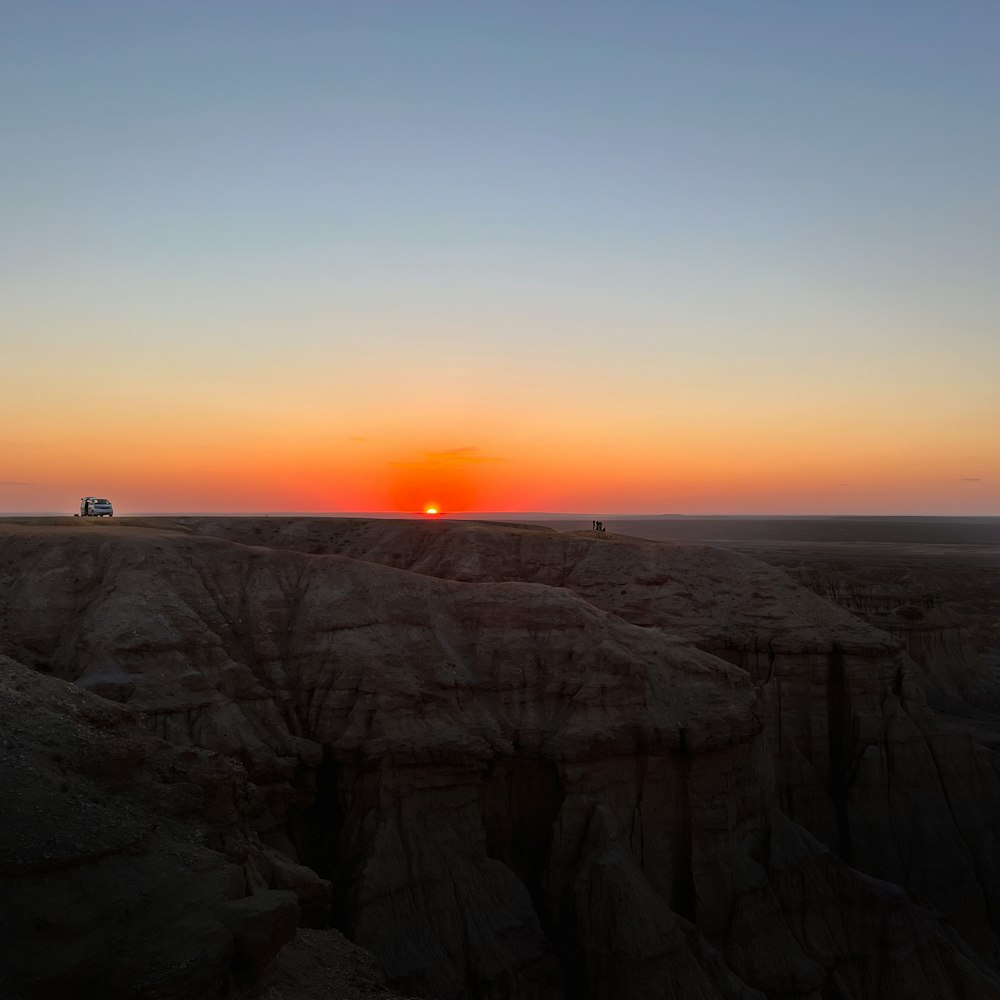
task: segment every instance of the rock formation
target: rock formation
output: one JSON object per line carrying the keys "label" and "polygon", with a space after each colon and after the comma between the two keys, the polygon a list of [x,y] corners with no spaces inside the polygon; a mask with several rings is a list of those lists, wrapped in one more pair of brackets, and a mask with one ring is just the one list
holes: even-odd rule
{"label": "rock formation", "polygon": [[[1000,787],[994,753],[940,722],[923,701],[918,675],[896,639],[757,560],[713,549],[515,527],[440,523],[267,518],[0,526],[0,651],[35,673],[7,665],[34,700],[82,699],[111,713],[148,760],[174,759],[230,775],[179,819],[158,799],[141,807],[213,830],[198,846],[207,872],[184,911],[218,923],[215,963],[184,996],[215,996],[229,982],[256,989],[277,966],[265,966],[293,921],[333,925],[373,953],[398,989],[438,998],[828,998],[997,997]],[[126,880],[149,899],[163,894],[161,869],[182,857],[168,844],[147,842],[153,872],[95,873],[93,884]],[[133,966],[106,960],[102,980],[147,989],[143,970],[157,963],[138,947]],[[27,868],[12,873],[29,897],[74,880],[49,873],[39,883]],[[49,787],[45,806],[76,829],[72,809]],[[28,983],[39,959],[25,952],[15,981]],[[133,932],[154,943],[159,916]],[[25,940],[25,924],[14,919],[5,939]]]}

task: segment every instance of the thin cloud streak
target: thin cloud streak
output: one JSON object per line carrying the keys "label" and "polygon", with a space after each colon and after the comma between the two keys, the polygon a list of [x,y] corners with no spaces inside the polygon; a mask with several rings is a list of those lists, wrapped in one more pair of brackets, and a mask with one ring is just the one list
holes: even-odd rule
{"label": "thin cloud streak", "polygon": [[476,447],[468,446],[441,451],[429,451],[423,453],[423,458],[418,460],[392,461],[388,464],[394,468],[408,468],[435,469],[452,468],[468,465],[499,463],[506,461],[502,458],[491,456],[481,455]]}

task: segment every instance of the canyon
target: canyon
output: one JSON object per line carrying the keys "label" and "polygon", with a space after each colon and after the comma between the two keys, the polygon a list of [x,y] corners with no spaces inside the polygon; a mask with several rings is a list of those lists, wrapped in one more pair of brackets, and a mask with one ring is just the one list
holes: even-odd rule
{"label": "canyon", "polygon": [[1000,571],[993,550],[877,549],[744,538],[708,544],[641,538],[610,522],[608,534],[536,524],[330,518],[156,518],[86,523],[77,518],[0,521],[0,773],[5,791],[0,836],[0,987],[10,998],[151,997],[184,1000],[415,996],[442,1000],[984,998],[1000,998]]}

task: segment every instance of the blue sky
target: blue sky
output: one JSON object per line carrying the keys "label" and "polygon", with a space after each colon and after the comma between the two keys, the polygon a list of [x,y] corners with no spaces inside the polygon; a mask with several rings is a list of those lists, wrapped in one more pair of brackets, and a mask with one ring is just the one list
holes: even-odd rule
{"label": "blue sky", "polygon": [[[837,402],[894,425],[882,448],[945,427],[938,449],[967,439],[967,477],[990,481],[1000,472],[993,382],[1000,356],[1000,198],[995,178],[1000,175],[1000,7],[995,4],[585,3],[34,3],[5,5],[0,53],[2,240],[0,332],[11,362],[0,388],[41,437],[50,408],[31,387],[33,373],[56,389],[58,409],[87,405],[96,378],[117,404],[141,408],[151,427],[169,426],[171,400],[208,433],[217,402],[263,398],[292,426],[299,420],[356,437],[367,420],[386,450],[491,447],[513,458],[531,422],[502,414],[505,398],[548,428],[554,406],[574,424],[574,405],[600,407],[612,434],[671,441],[677,414],[656,404],[665,392],[731,421],[751,408],[763,448],[777,455],[802,406],[817,440],[834,437]],[[425,442],[413,442],[396,402],[414,378],[431,386]],[[76,349],[96,337],[110,349],[100,363]],[[38,470],[10,468],[1,480],[39,479]],[[947,465],[945,450],[930,457],[926,476]],[[551,450],[578,447],[568,437],[551,436]],[[672,500],[650,482],[648,503]],[[929,495],[912,503],[964,505]],[[70,486],[44,473],[47,490]],[[848,455],[854,426],[836,446]],[[912,477],[892,493],[902,504]],[[790,465],[773,489],[787,489]]]}

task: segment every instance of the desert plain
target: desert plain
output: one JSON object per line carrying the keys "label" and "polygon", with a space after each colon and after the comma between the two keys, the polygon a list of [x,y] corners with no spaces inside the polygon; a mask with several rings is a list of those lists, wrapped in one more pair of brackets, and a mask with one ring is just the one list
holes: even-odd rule
{"label": "desert plain", "polygon": [[484,521],[261,517],[67,518],[0,519],[0,997],[291,1000],[315,998],[821,1000],[1000,998],[1000,518],[605,518],[606,532],[592,532],[590,520]]}

